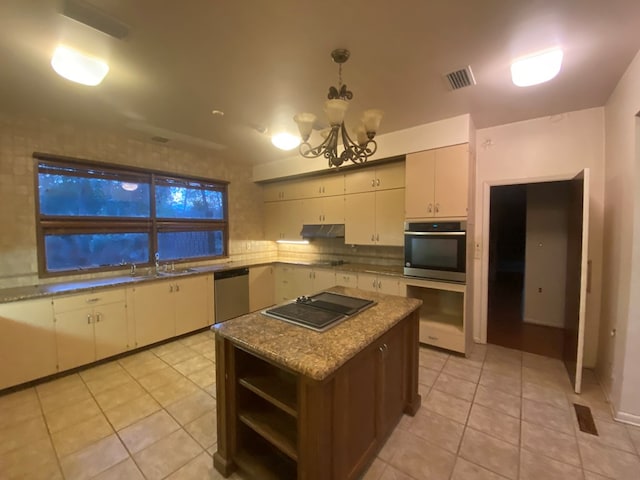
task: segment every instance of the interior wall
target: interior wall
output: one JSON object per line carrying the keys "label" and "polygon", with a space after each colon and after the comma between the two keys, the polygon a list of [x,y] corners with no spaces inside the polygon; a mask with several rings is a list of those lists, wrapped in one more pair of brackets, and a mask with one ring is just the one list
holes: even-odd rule
{"label": "interior wall", "polygon": [[640,289],[640,190],[640,136],[637,116],[640,109],[640,51],[626,71],[605,106],[605,141],[606,145],[605,196],[606,219],[604,240],[603,303],[602,307],[601,352],[598,372],[612,401],[619,418],[640,424],[640,348],[640,297],[637,293]]}
{"label": "interior wall", "polygon": [[[470,116],[467,114],[398,131],[376,136],[378,147],[377,151],[368,161],[372,161],[389,158],[410,153],[469,142],[470,132]],[[263,181],[328,170],[327,160],[323,157],[312,159],[303,158],[297,153],[284,159],[255,166],[253,170],[253,181]],[[311,145],[319,145],[323,140],[315,131],[310,140]]]}
{"label": "interior wall", "polygon": [[602,260],[602,242],[604,191],[604,108],[599,107],[478,130],[477,135],[476,200],[475,217],[477,222],[474,240],[480,252],[475,260],[473,280],[476,286],[473,297],[474,313],[474,339],[482,343],[486,341],[486,329],[488,246],[488,213],[490,185],[499,185],[531,183],[541,181],[567,180],[586,167],[591,169],[590,227],[589,257],[592,262],[592,287],[587,299],[587,325],[585,337],[585,366],[593,367],[596,361],[599,325]]}
{"label": "interior wall", "polygon": [[562,181],[527,185],[526,230],[524,296],[524,310],[523,321],[531,323],[560,328],[564,328],[566,279],[567,237],[568,195],[567,184]]}
{"label": "interior wall", "polygon": [[[37,275],[34,171],[32,155],[34,151],[98,161],[229,181],[229,212],[230,254],[235,256],[277,254],[275,243],[261,241],[264,237],[262,221],[262,187],[251,182],[252,169],[250,165],[224,161],[205,151],[193,151],[166,145],[132,139],[124,135],[43,118],[0,116],[0,216],[2,234],[0,238],[0,288],[41,283]],[[87,278],[86,275],[73,278]]]}

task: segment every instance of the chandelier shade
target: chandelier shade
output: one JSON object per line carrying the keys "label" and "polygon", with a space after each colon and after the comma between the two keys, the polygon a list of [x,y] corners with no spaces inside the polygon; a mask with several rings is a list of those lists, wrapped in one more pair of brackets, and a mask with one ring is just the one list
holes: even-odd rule
{"label": "chandelier shade", "polygon": [[[342,64],[346,62],[350,55],[349,51],[345,49],[336,49],[331,54],[333,61],[339,65],[339,83],[337,88],[333,86],[329,88],[328,98],[325,102],[324,109],[330,128],[324,130],[320,133],[324,140],[320,145],[313,147],[308,143],[313,127],[317,117],[311,113],[300,113],[294,116],[294,121],[297,123],[302,141],[299,148],[300,154],[306,158],[315,158],[323,156],[328,160],[329,167],[338,167],[346,162],[361,163],[366,162],[368,158],[377,151],[377,143],[373,140],[379,128],[383,113],[380,109],[370,109],[365,111],[362,116],[362,124],[355,129],[355,142],[347,131],[343,121],[353,94],[342,82]],[[339,154],[338,147],[340,143],[342,147]]]}

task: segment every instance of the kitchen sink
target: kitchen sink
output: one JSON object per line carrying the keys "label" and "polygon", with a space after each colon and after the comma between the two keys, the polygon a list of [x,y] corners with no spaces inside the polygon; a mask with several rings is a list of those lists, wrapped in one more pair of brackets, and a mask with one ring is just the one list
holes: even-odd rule
{"label": "kitchen sink", "polygon": [[199,271],[193,268],[181,268],[179,269],[170,270],[164,271],[159,271],[155,274],[158,276],[170,276],[181,275],[185,274]]}

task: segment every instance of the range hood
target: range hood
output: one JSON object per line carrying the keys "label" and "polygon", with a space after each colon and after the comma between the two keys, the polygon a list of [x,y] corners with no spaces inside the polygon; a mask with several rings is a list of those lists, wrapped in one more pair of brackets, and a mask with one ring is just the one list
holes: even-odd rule
{"label": "range hood", "polygon": [[312,225],[308,225],[304,224],[300,234],[302,238],[339,238],[345,236],[345,224],[334,224]]}

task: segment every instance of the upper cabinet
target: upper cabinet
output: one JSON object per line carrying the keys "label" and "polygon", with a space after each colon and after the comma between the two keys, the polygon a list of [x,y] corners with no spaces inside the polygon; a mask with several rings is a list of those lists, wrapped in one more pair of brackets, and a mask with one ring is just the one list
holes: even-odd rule
{"label": "upper cabinet", "polygon": [[345,175],[334,171],[331,174],[314,177],[300,181],[300,192],[301,198],[308,198],[332,196],[343,195],[345,191]]}
{"label": "upper cabinet", "polygon": [[385,164],[375,167],[368,167],[345,174],[345,193],[350,194],[400,188],[404,188],[405,184],[405,166],[404,162],[397,162],[393,163]]}
{"label": "upper cabinet", "polygon": [[302,185],[297,181],[284,181],[286,182],[281,182],[266,184],[263,191],[264,196],[263,198],[265,202],[269,202],[296,199],[301,198]]}
{"label": "upper cabinet", "polygon": [[265,202],[264,206],[265,220],[265,237],[269,240],[299,240],[303,222],[303,200],[288,200],[290,201],[270,202]]}
{"label": "upper cabinet", "polygon": [[467,143],[454,146],[409,154],[406,157],[406,164],[405,215],[407,219],[446,218],[463,218],[468,216],[468,189],[469,151]]}

